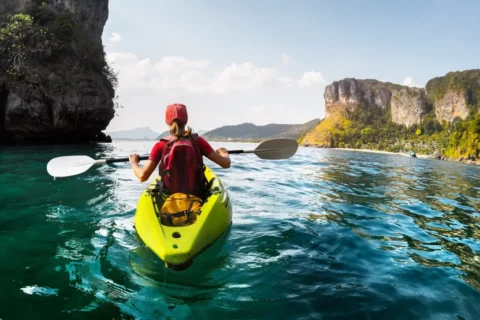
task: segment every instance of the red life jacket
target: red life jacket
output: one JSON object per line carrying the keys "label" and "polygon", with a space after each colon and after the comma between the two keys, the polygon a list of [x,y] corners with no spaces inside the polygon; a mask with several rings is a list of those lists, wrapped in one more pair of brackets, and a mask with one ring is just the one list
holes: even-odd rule
{"label": "red life jacket", "polygon": [[198,135],[193,134],[189,137],[180,137],[177,139],[171,136],[162,140],[167,142],[163,150],[162,156],[159,167],[159,173],[162,180],[164,191],[171,195],[178,192],[195,195],[203,199],[206,186],[206,179],[203,173],[205,169],[201,152],[196,143]]}

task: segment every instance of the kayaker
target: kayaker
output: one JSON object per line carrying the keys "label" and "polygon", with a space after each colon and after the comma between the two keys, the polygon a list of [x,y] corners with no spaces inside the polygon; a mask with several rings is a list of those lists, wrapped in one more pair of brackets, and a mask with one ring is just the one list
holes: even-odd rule
{"label": "kayaker", "polygon": [[[206,157],[223,168],[229,168],[231,163],[229,155],[225,148],[221,148],[214,150],[208,142],[202,137],[192,134],[191,128],[186,129],[185,127],[188,121],[188,113],[185,105],[181,104],[171,104],[166,107],[165,121],[170,127],[170,132],[171,136],[167,139],[162,139],[156,143],[151,150],[149,158],[145,163],[143,167],[139,165],[139,155],[135,154],[129,155],[130,163],[137,178],[142,182],[147,181],[162,159],[162,155],[164,158],[162,168],[170,160],[175,162],[169,165],[179,168],[177,176],[172,178],[168,175],[169,179],[180,179],[179,183],[183,185],[185,181],[189,184],[196,179],[193,177],[189,177],[187,172],[193,172],[184,166],[192,165],[187,161],[191,158],[198,158],[198,164],[203,166],[203,161],[202,157]],[[171,151],[175,143],[183,147],[183,153],[177,153],[176,158],[170,155]],[[201,156],[196,157],[195,153],[187,154],[192,149],[190,144],[191,141],[196,150]],[[164,155],[164,150],[168,150],[169,158]],[[169,190],[173,193],[179,190]],[[179,147],[174,150],[181,150]],[[172,169],[172,174],[176,170]],[[201,175],[203,176],[203,169]]]}

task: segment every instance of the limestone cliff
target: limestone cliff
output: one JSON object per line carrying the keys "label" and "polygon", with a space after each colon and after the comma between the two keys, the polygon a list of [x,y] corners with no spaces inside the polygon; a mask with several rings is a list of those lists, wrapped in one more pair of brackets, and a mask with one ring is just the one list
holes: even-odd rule
{"label": "limestone cliff", "polygon": [[426,86],[427,94],[430,100],[434,104],[435,114],[437,119],[441,124],[443,121],[452,122],[456,120],[465,120],[469,114],[470,111],[475,112],[479,111],[478,106],[480,103],[480,70],[470,70],[462,72],[451,72],[444,76],[435,78],[429,81]]}
{"label": "limestone cliff", "polygon": [[392,121],[399,124],[402,124],[409,127],[415,124],[420,124],[423,117],[427,112],[427,108],[425,92],[424,89],[403,87],[400,89],[396,89],[392,90],[391,109]]}
{"label": "limestone cliff", "polygon": [[422,117],[425,113],[425,93],[423,89],[406,87],[386,82],[382,82],[375,80],[359,80],[350,78],[334,82],[330,85],[326,87],[324,95],[325,101],[325,110],[327,119],[333,113],[334,109],[340,106],[346,107],[351,113],[360,108],[367,106],[374,106],[381,112],[387,110],[391,104],[392,119],[394,122],[408,126],[420,122]]}
{"label": "limestone cliff", "polygon": [[440,122],[446,121],[447,122],[452,122],[458,119],[465,120],[469,112],[467,106],[466,100],[464,94],[460,92],[448,91],[443,98],[439,99],[435,102],[435,112],[437,120]]}
{"label": "limestone cliff", "polygon": [[400,88],[400,86],[389,83],[385,83],[375,80],[359,80],[350,78],[337,81],[326,87],[324,95],[327,118],[331,111],[331,107],[337,105],[342,105],[346,106],[348,110],[352,111],[356,110],[359,106],[367,104],[370,105],[374,105],[381,109],[386,109],[392,94],[391,89],[396,88]]}
{"label": "limestone cliff", "polygon": [[[77,142],[98,141],[106,137],[101,131],[105,129],[114,115],[114,102],[116,78],[106,63],[101,38],[104,26],[108,18],[108,0],[45,0],[41,1],[29,0],[2,0],[0,11],[0,59],[3,63],[0,66],[0,144]],[[20,55],[20,60],[11,58]]]}

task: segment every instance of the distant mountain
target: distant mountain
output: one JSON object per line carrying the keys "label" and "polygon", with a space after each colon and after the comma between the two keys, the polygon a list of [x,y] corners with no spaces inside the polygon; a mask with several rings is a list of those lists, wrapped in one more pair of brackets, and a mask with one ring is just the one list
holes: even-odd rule
{"label": "distant mountain", "polygon": [[260,126],[250,123],[246,123],[235,125],[224,126],[210,131],[203,135],[206,138],[214,140],[255,140],[271,138],[288,138],[297,139],[306,132],[315,127],[319,124],[320,119],[315,119],[303,124],[271,124]]}
{"label": "distant mountain", "polygon": [[170,134],[171,133],[167,130],[168,131],[164,131],[163,133],[156,137],[156,140],[160,140],[160,139],[168,137]]}
{"label": "distant mountain", "polygon": [[198,133],[198,135],[202,136],[208,132],[210,131],[208,130],[200,130],[196,133]]}
{"label": "distant mountain", "polygon": [[[160,140],[160,139],[168,137],[170,134],[169,130],[168,130],[164,132],[155,138],[157,139],[155,140]],[[205,133],[209,131],[207,130],[201,130],[197,131],[193,130],[194,133],[196,133],[201,136],[205,134]]]}
{"label": "distant mountain", "polygon": [[159,135],[160,133],[154,131],[149,127],[144,127],[140,128],[137,128],[129,130],[111,132],[106,134],[111,136],[112,139],[142,139],[151,140],[156,139]]}

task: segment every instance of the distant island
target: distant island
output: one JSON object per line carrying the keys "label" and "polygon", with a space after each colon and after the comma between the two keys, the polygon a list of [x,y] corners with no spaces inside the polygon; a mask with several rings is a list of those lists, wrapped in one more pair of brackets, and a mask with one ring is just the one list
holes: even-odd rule
{"label": "distant island", "polygon": [[319,125],[307,132],[299,141],[302,145],[332,148],[344,148],[408,152],[413,151],[433,158],[476,163],[480,155],[480,69],[451,72],[442,77],[431,79],[424,88],[413,88],[370,79],[362,80],[351,78],[336,81],[326,87],[324,95],[326,116]]}
{"label": "distant island", "polygon": [[154,131],[149,127],[141,127],[139,128],[134,128],[136,129],[118,131],[110,132],[105,132],[113,139],[130,140],[136,140],[140,139],[145,140],[153,140],[157,138],[160,134],[160,133]]}
{"label": "distant island", "polygon": [[210,131],[204,134],[204,137],[210,140],[217,141],[231,141],[256,142],[271,138],[285,138],[298,139],[306,132],[314,128],[320,123],[320,119],[315,119],[303,124],[270,124],[261,126],[250,123],[245,123],[237,125],[227,125]]}
{"label": "distant island", "polygon": [[[159,139],[165,138],[171,135],[168,129],[167,131],[165,131],[160,135],[157,138],[156,136],[156,140],[161,140]],[[201,136],[207,132],[209,131],[207,130],[198,130],[200,131],[193,130],[193,133],[195,133]]]}
{"label": "distant island", "polygon": [[[285,138],[298,139],[307,131],[315,127],[320,123],[320,119],[315,119],[303,124],[270,124],[261,126],[250,123],[245,123],[237,125],[232,125],[224,126],[209,131],[205,130],[193,131],[195,133],[211,141],[225,141],[248,142],[256,142],[271,138]],[[162,133],[155,132],[149,127],[142,127],[129,130],[106,132],[112,139],[123,140],[132,140],[136,139],[147,140],[159,140],[170,135],[169,130]]]}
{"label": "distant island", "polygon": [[[112,139],[121,140],[159,140],[162,138],[166,138],[171,134],[168,130],[161,133],[157,132],[153,130],[149,127],[141,127],[128,130],[114,131],[110,132],[106,132]],[[194,130],[193,132],[202,135],[208,131],[205,130],[199,130],[198,132]]]}

